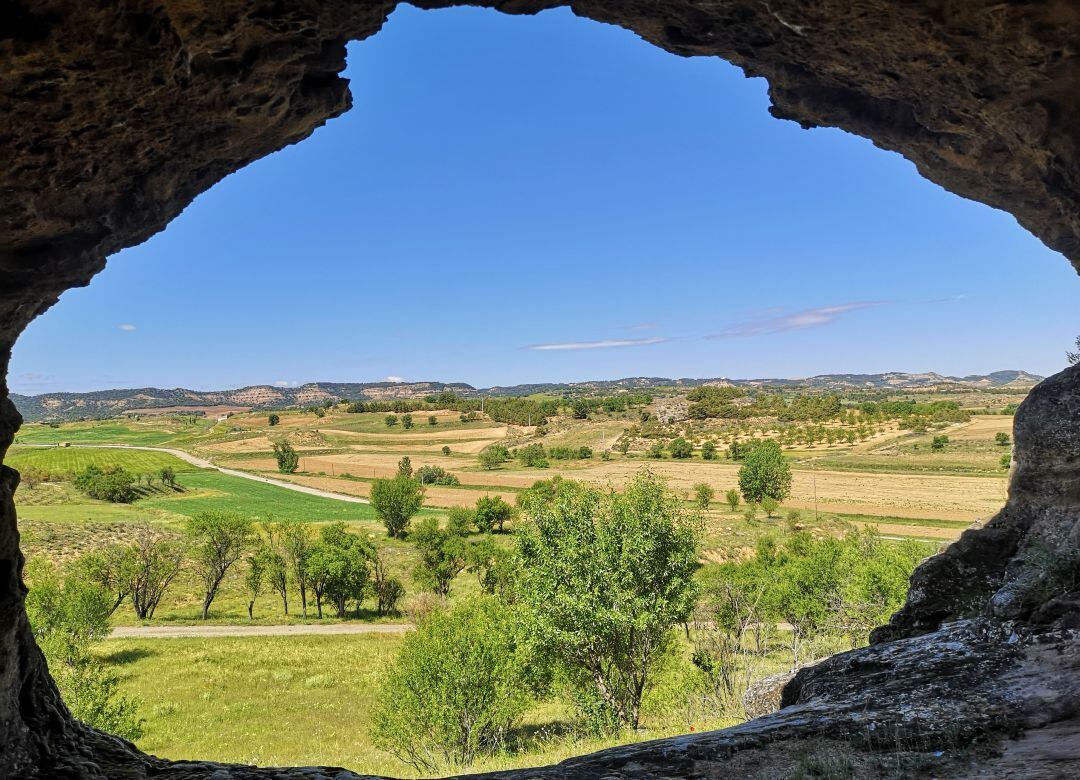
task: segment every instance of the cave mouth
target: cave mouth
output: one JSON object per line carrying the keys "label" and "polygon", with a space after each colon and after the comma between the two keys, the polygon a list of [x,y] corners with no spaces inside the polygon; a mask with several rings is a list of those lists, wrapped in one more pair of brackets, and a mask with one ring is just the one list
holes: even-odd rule
{"label": "cave mouth", "polygon": [[[391,6],[360,10],[327,3],[326,16],[315,19],[281,9],[239,18],[226,3],[214,11],[212,24],[200,25],[191,10],[154,9],[143,14],[79,8],[66,20],[23,12],[13,35],[20,57],[67,34],[84,43],[83,30],[109,30],[113,42],[145,41],[169,54],[177,46],[191,56],[179,62],[167,56],[136,68],[122,56],[112,62],[119,86],[145,69],[160,87],[214,91],[220,78],[242,97],[216,92],[203,107],[211,115],[225,102],[245,108],[222,127],[223,137],[243,138],[234,150],[222,146],[197,129],[177,147],[208,155],[207,163],[181,155],[163,164],[154,154],[123,158],[139,174],[113,176],[91,165],[76,171],[69,157],[32,155],[50,146],[39,122],[65,123],[78,107],[43,113],[37,124],[24,112],[12,113],[15,128],[33,127],[37,136],[32,148],[18,132],[7,140],[29,164],[9,172],[14,192],[27,193],[22,176],[49,183],[5,220],[3,329],[8,351],[19,331],[68,287],[85,284],[114,250],[139,243],[170,220],[193,197],[222,176],[283,144],[304,138],[316,124],[346,108],[343,87],[333,76],[340,68],[341,36],[365,38],[381,25]],[[1021,458],[1008,505],[985,533],[972,534],[918,572],[912,599],[873,648],[800,678],[784,692],[791,709],[762,725],[776,741],[799,733],[798,707],[828,706],[828,727],[838,733],[852,724],[843,714],[860,696],[842,672],[868,668],[858,658],[919,674],[950,671],[927,663],[928,655],[947,666],[946,650],[965,643],[963,683],[984,698],[958,696],[945,720],[953,720],[1007,690],[987,686],[997,668],[1025,672],[1028,682],[1046,681],[1047,653],[1000,649],[1028,642],[1059,651],[1057,679],[1041,697],[1042,725],[1068,726],[1068,703],[1077,696],[1060,664],[1075,663],[1075,642],[1063,620],[1076,614],[1066,593],[1046,595],[1038,576],[1047,559],[1031,555],[1036,541],[1053,556],[1064,552],[1058,531],[1073,513],[1068,484],[1073,474],[1060,455],[1075,451],[1075,370],[1042,385],[1017,421],[1016,439]],[[814,48],[823,37],[819,9],[780,5],[761,15],[744,10],[731,17],[674,13],[665,7],[622,18],[601,9],[575,9],[600,19],[620,22],[679,54],[714,53],[762,73],[772,81],[777,114],[799,117],[803,122],[847,126],[916,159],[922,172],[962,193],[1011,210],[1049,245],[1075,257],[1076,243],[1067,176],[1049,180],[1032,175],[1022,152],[1007,144],[1015,164],[1001,173],[1009,181],[998,189],[955,158],[984,152],[927,135],[918,117],[895,96],[866,98],[881,84],[864,85],[849,72],[847,86],[799,90],[798,79],[833,81],[839,77],[825,67],[820,74],[782,67],[792,48],[808,45],[806,63],[828,54]],[[0,728],[9,747],[2,768],[14,776],[136,776],[173,771],[168,764],[139,754],[128,745],[79,726],[66,717],[30,636],[22,610],[13,493],[17,476],[6,466],[2,472],[4,497],[3,573],[9,598],[0,616],[5,686],[0,699]],[[608,762],[654,768],[681,761],[689,775],[697,763],[754,749],[738,735],[719,733],[681,742],[676,754],[647,746],[577,760],[582,776],[596,776]],[[264,125],[242,121],[253,104],[242,88],[267,76],[266,67],[286,80],[294,101]],[[1040,71],[1042,126],[1070,125],[1070,111],[1052,112],[1056,71]],[[1037,728],[1029,695],[1025,708],[1014,704],[978,726]],[[1057,29],[1042,28],[1025,15],[1017,20],[1049,49],[1077,22],[1067,11],[1059,11]],[[986,625],[953,627],[949,620],[970,614],[970,602],[992,594]],[[253,24],[252,45],[242,56],[222,38],[222,32]],[[107,132],[88,143],[104,168],[120,159]],[[222,772],[251,777],[254,771],[191,765],[174,770],[194,777]],[[19,422],[5,394],[3,420],[5,452]],[[992,133],[976,113],[955,121],[960,129],[974,125],[973,137]],[[951,45],[962,48],[950,25],[933,16],[928,23]],[[996,16],[984,37],[997,44],[1011,29]],[[964,606],[939,591],[944,584],[965,584]],[[1034,140],[1067,157],[1052,131]],[[50,93],[13,89],[16,98],[52,100]],[[781,51],[763,55],[762,36],[784,44]],[[99,184],[104,184],[100,199],[72,197]],[[927,29],[907,19],[895,19],[893,30]],[[521,3],[502,10],[531,11],[554,3]],[[932,104],[942,96],[931,91],[906,95]],[[724,39],[746,40],[746,31],[756,32],[754,50]],[[263,47],[277,35],[296,46]],[[997,13],[1038,14],[1031,9],[998,9]],[[992,111],[980,93],[973,98],[979,109]],[[872,29],[861,29],[854,38],[873,40]],[[1030,121],[1020,144],[1033,144]],[[20,58],[14,67],[34,68],[35,62]],[[996,638],[1006,619],[1012,634]],[[991,45],[989,56],[1009,57]],[[880,65],[871,72],[896,73]],[[117,101],[117,111],[133,107]]]}

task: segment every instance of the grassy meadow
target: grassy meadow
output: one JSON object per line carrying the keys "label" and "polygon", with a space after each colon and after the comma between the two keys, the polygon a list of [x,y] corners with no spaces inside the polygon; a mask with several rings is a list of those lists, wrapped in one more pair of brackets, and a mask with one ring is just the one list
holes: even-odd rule
{"label": "grassy meadow", "polygon": [[[417,772],[372,745],[369,734],[380,679],[400,644],[402,637],[388,634],[366,634],[345,636],[176,638],[146,640],[114,639],[100,645],[98,652],[120,676],[123,693],[139,698],[146,718],[146,732],[138,747],[152,754],[173,759],[201,759],[269,765],[333,765],[364,773],[416,778]],[[506,750],[469,768],[472,772],[547,764],[616,744],[735,725],[739,718],[718,708],[698,676],[684,664],[668,663],[661,670],[656,684],[644,701],[645,718],[642,731],[615,739],[600,739],[575,732],[567,706],[555,700],[537,702],[526,714]],[[755,678],[784,670],[790,663],[783,649],[759,659],[745,673]],[[684,642],[673,648],[674,657],[690,652]]]}

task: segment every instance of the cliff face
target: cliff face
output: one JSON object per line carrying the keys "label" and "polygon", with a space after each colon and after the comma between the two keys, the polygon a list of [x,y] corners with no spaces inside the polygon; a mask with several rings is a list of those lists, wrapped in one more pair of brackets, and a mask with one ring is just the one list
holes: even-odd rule
{"label": "cliff face", "polygon": [[[343,70],[346,42],[374,35],[396,3],[335,0],[137,0],[115,3],[8,0],[0,33],[0,193],[0,374],[5,374],[12,344],[23,328],[68,288],[87,284],[112,252],[138,243],[162,228],[198,194],[251,161],[298,140],[350,106]],[[825,748],[850,751],[862,777],[883,773],[872,761],[886,749],[941,760],[936,776],[1066,776],[1080,771],[1077,676],[1077,544],[1080,374],[1074,369],[1043,382],[1016,416],[1016,467],[1007,506],[996,519],[917,571],[910,602],[865,650],[846,653],[799,674],[785,692],[786,709],[736,729],[619,749],[513,777],[783,777],[793,752],[813,734]],[[479,4],[518,14],[568,4],[580,15],[626,27],[674,54],[720,56],[769,81],[773,115],[803,124],[839,126],[909,158],[924,176],[963,196],[1009,211],[1029,230],[1080,267],[1080,57],[1080,6],[1070,0],[989,3],[948,0],[498,0]],[[21,562],[12,496],[18,474],[0,468],[0,777],[346,777],[334,771],[280,772],[159,761],[70,720],[32,642],[22,605]],[[0,456],[21,422],[0,381]],[[458,3],[421,1],[426,8]]]}

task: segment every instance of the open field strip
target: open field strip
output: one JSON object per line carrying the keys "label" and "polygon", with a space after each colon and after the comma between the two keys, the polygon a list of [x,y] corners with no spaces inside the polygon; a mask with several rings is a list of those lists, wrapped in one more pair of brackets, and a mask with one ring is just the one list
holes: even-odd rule
{"label": "open field strip", "polygon": [[[428,485],[425,489],[425,498],[424,503],[425,507],[444,508],[474,505],[481,495],[499,496],[512,505],[516,501],[517,491],[492,489],[481,491],[469,488],[457,488]],[[322,491],[333,491],[334,495],[346,493],[351,497],[366,497],[370,495],[371,481],[345,479],[332,477],[301,474],[291,475],[281,475],[281,479]]]}
{"label": "open field strip", "polygon": [[118,626],[112,629],[108,639],[156,639],[297,636],[373,634],[400,634],[414,628],[413,624],[399,623],[354,623],[310,623],[267,625],[214,625],[158,626],[146,625]]}
{"label": "open field strip", "polygon": [[[783,506],[801,509],[819,509],[846,514],[968,521],[986,520],[999,510],[1005,499],[1006,478],[799,469],[794,468],[792,494]],[[710,484],[719,496],[738,485],[738,464],[691,461],[655,461],[635,459],[577,461],[568,466],[557,462],[547,469],[525,469],[512,464],[493,471],[462,471],[461,462],[452,457],[435,456],[413,459],[413,468],[426,464],[442,466],[456,475],[465,486],[507,488],[506,493],[531,486],[535,481],[556,476],[619,486],[645,467],[663,476],[678,492],[690,492],[697,483]],[[301,469],[324,473],[283,475],[275,479],[293,481],[323,490],[366,497],[370,489],[365,482],[338,478],[344,473],[362,479],[394,476],[399,455],[380,453],[350,453],[346,454],[301,457]],[[461,497],[462,489],[428,487],[428,504],[436,506],[455,506],[475,501],[475,494]],[[235,466],[270,472],[275,464],[270,458],[235,461]]]}
{"label": "open field strip", "polygon": [[[47,451],[58,450],[62,451],[77,450],[119,450],[127,452],[149,452],[169,455],[199,469],[214,470],[228,476],[253,481],[319,497],[349,502],[368,504],[367,500],[354,495],[332,493],[325,489],[321,489],[300,484],[293,484],[285,481],[235,469],[218,466],[207,460],[178,449],[120,445],[95,444],[91,445],[73,444],[66,448],[54,448],[47,445],[24,445],[28,447],[48,447]],[[99,455],[99,460],[104,459]]]}
{"label": "open field strip", "polygon": [[117,454],[110,445],[95,444],[90,446],[14,445],[10,448],[4,464],[20,470],[36,468],[53,473],[82,471],[91,466],[102,468],[120,464],[128,471],[138,474],[150,473],[157,475],[164,467],[170,467],[179,472],[185,472],[202,467],[191,463],[185,453],[181,456],[180,451],[154,450],[130,448],[122,455]]}
{"label": "open field strip", "polygon": [[319,428],[321,432],[339,435],[359,440],[407,442],[425,441],[498,440],[506,437],[508,427],[504,425],[495,427],[448,429],[441,430],[437,427],[432,428],[421,425],[410,431],[360,432],[334,428]]}
{"label": "open field strip", "polygon": [[991,439],[998,433],[1005,433],[1012,438],[1014,417],[1003,415],[978,415],[972,417],[970,421],[962,424],[947,432],[950,438],[957,441],[972,440],[986,440]]}
{"label": "open field strip", "polygon": [[915,526],[903,524],[883,523],[868,521],[850,521],[855,525],[862,527],[871,526],[875,528],[880,536],[892,539],[908,539],[932,541],[939,541],[944,540],[949,541],[957,539],[964,529],[931,527],[925,526]]}

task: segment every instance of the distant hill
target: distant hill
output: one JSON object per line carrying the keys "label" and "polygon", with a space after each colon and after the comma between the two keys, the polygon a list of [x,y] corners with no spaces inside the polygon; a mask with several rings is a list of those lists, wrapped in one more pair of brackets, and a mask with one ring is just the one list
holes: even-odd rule
{"label": "distant hill", "polygon": [[819,391],[864,389],[871,390],[993,389],[1028,389],[1043,378],[1020,370],[1006,370],[984,375],[953,377],[933,373],[833,374],[791,379],[768,378],[754,379],[637,377],[569,383],[537,383],[479,389],[465,383],[413,382],[342,383],[316,382],[293,387],[258,385],[231,390],[207,391],[149,388],[108,390],[80,393],[57,392],[32,396],[11,394],[12,400],[27,422],[110,417],[137,410],[169,410],[262,409],[300,407],[341,400],[381,400],[418,397],[448,389],[462,395],[517,396],[539,393],[554,394],[612,394],[634,390],[649,390],[726,384],[753,387],[802,388]]}

